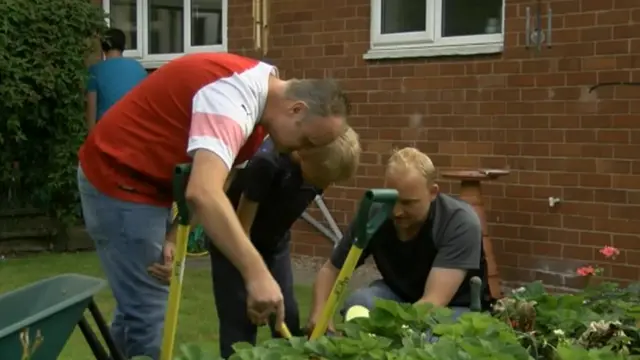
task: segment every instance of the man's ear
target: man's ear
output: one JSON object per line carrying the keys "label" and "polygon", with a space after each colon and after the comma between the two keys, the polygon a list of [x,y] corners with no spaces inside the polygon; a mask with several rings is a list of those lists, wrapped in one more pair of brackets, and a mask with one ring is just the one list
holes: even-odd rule
{"label": "man's ear", "polygon": [[295,101],[290,108],[292,113],[297,115],[300,114],[305,113],[308,108],[307,104],[303,101]]}
{"label": "man's ear", "polygon": [[438,184],[435,184],[435,183],[431,185],[429,190],[432,198],[433,199],[437,196],[439,192],[439,188]]}

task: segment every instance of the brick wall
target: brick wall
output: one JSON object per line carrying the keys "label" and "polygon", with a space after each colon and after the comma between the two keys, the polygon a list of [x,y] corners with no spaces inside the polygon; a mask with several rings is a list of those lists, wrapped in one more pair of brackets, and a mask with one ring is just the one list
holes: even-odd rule
{"label": "brick wall", "polygon": [[[525,281],[538,279],[559,287],[577,287],[574,268],[586,262],[602,262],[607,277],[623,280],[638,280],[640,264],[640,87],[603,87],[589,94],[589,88],[599,82],[640,81],[640,2],[636,0],[550,0],[554,15],[553,47],[538,54],[524,48],[524,15],[526,6],[536,7],[533,1],[506,0],[506,48],[502,55],[491,56],[383,61],[364,61],[361,56],[368,50],[370,0],[272,0],[272,19],[269,58],[280,67],[284,77],[332,77],[343,80],[355,108],[350,122],[360,134],[365,151],[357,180],[328,192],[327,204],[342,227],[351,218],[362,189],[382,185],[382,165],[392,147],[415,146],[429,154],[439,168],[511,168],[512,175],[484,186],[490,228],[504,281]],[[229,34],[231,51],[252,55],[251,0],[230,0]],[[330,252],[329,242],[305,224],[297,224],[295,252],[323,256]],[[597,251],[602,245],[614,245],[624,250],[616,262],[605,262]],[[413,114],[422,115],[420,129],[408,128]],[[456,184],[442,181],[442,190],[456,193]],[[549,196],[559,197],[562,202],[555,208],[548,208]]]}

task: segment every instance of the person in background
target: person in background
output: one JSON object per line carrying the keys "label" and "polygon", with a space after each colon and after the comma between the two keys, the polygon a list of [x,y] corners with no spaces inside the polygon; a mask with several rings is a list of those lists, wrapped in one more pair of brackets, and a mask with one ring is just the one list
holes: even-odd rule
{"label": "person in background", "polygon": [[101,44],[104,60],[90,67],[86,96],[86,111],[85,118],[89,131],[109,108],[147,76],[147,72],[139,62],[133,59],[123,57],[126,39],[123,31],[112,27],[107,32]]}

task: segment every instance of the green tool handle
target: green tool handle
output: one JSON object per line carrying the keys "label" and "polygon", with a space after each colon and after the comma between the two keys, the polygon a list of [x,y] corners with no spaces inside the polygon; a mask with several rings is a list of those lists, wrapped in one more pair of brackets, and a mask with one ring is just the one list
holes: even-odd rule
{"label": "green tool handle", "polygon": [[[368,189],[365,193],[360,203],[355,220],[355,232],[356,238],[353,245],[361,249],[366,248],[371,237],[389,216],[398,197],[398,191],[391,189]],[[371,206],[375,203],[383,203],[382,210],[370,218],[370,212]]]}
{"label": "green tool handle", "polygon": [[188,226],[190,223],[190,216],[188,207],[185,196],[185,192],[191,170],[191,164],[179,164],[174,168],[173,183],[173,198],[177,205],[178,214],[177,215],[179,225],[183,225]]}
{"label": "green tool handle", "polygon": [[470,279],[470,295],[471,299],[470,306],[470,311],[475,312],[482,312],[482,294],[483,282],[479,277],[475,276]]}

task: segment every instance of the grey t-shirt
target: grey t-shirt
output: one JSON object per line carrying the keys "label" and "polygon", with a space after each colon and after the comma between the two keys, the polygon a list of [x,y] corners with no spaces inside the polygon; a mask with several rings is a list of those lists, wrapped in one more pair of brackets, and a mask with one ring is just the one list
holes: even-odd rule
{"label": "grey t-shirt", "polygon": [[[423,296],[426,280],[433,267],[467,270],[467,277],[450,303],[449,306],[470,306],[470,292],[469,279],[474,276],[478,276],[485,281],[485,264],[482,246],[482,228],[479,218],[471,206],[465,202],[449,195],[439,194],[432,203],[427,220],[416,237],[408,241],[400,241],[397,237],[393,222],[390,218],[375,232],[359,260],[360,266],[368,256],[372,256],[385,282],[395,293],[408,302],[416,302]],[[332,254],[331,261],[334,266],[341,269],[353,241],[353,228],[355,224],[352,224]]]}

